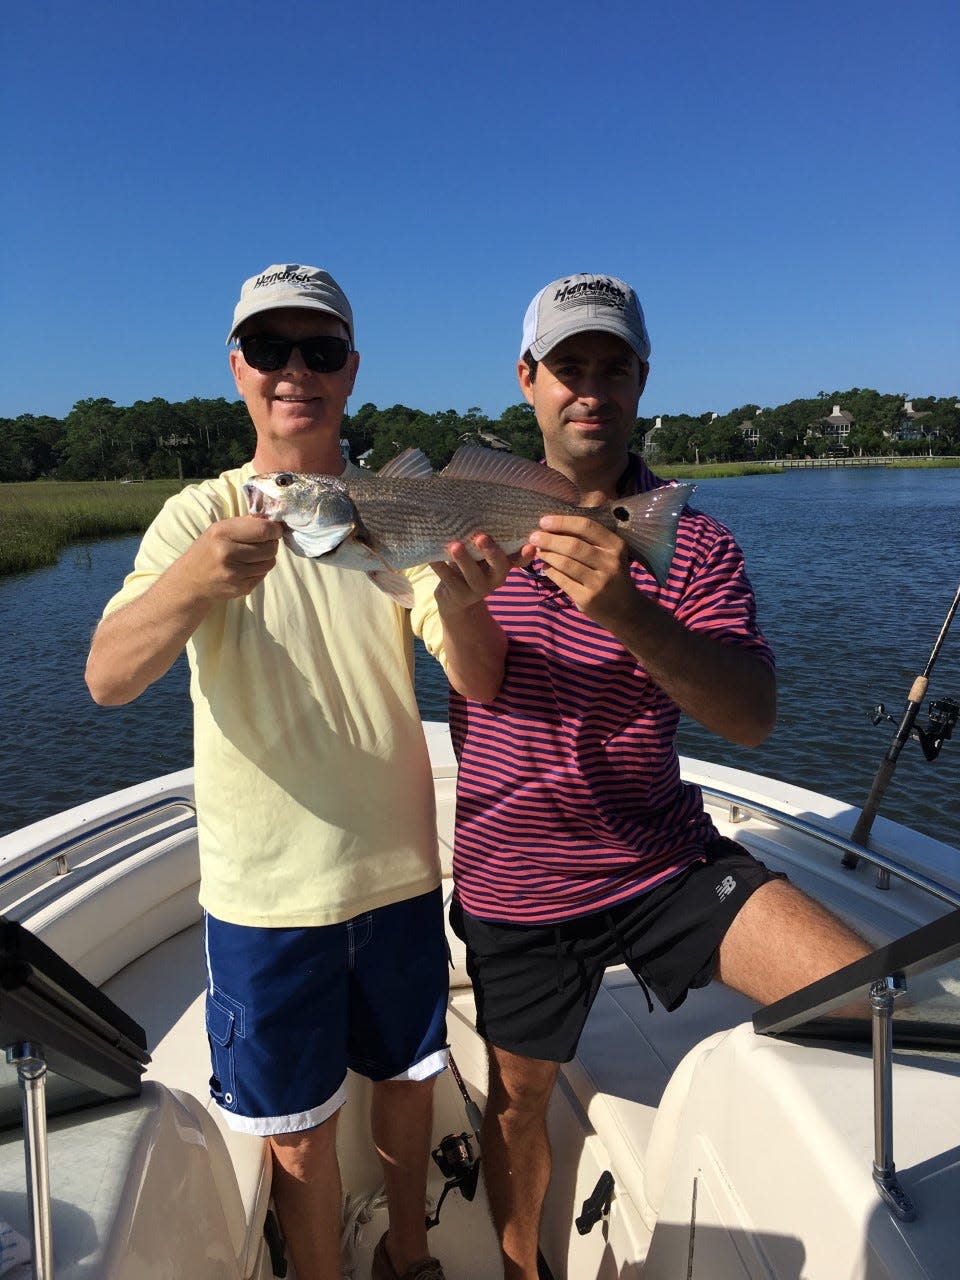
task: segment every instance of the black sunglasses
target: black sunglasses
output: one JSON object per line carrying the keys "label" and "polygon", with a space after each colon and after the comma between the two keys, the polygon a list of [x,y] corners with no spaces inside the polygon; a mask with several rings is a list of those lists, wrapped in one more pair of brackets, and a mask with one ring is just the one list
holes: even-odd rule
{"label": "black sunglasses", "polygon": [[273,335],[257,333],[240,337],[238,342],[245,361],[252,367],[263,372],[278,371],[286,366],[294,349],[298,349],[307,368],[314,372],[331,373],[344,369],[350,352],[350,344],[341,336],[323,335],[293,340]]}

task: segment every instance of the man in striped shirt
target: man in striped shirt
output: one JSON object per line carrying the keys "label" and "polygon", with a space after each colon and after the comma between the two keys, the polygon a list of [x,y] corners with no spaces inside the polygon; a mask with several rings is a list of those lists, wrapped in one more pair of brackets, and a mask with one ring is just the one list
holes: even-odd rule
{"label": "man in striped shirt", "polygon": [[[866,944],[828,913],[715,830],[696,787],[682,782],[674,739],[681,710],[733,743],[758,746],[774,727],[776,698],[773,656],[757,625],[754,597],[739,548],[728,530],[707,515],[686,509],[679,520],[676,551],[664,584],[628,553],[618,536],[583,516],[546,516],[532,533],[519,568],[485,535],[475,540],[484,559],[476,562],[461,544],[450,547],[451,561],[418,575],[414,626],[445,668],[451,684],[450,727],[459,763],[452,924],[463,939],[491,1070],[482,1138],[488,1198],[503,1250],[505,1280],[536,1280],[539,1218],[551,1170],[545,1114],[560,1062],[571,1060],[606,965],[625,962],[669,1011],[714,977],[766,1004],[866,953]],[[536,295],[525,316],[517,378],[542,432],[546,463],[576,483],[585,506],[657,488],[662,483],[628,447],[649,366],[650,343],[640,305],[631,286],[610,276],[578,275],[556,280]]]}

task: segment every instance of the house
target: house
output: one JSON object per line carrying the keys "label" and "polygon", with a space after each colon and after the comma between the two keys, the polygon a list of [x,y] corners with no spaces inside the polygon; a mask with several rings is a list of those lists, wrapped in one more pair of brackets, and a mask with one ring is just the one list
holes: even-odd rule
{"label": "house", "polygon": [[889,439],[893,439],[905,441],[926,441],[936,438],[939,434],[939,430],[935,427],[928,431],[920,421],[929,415],[929,411],[918,411],[914,409],[911,400],[905,398],[898,426],[895,431],[884,431],[884,436]]}
{"label": "house", "polygon": [[743,436],[745,444],[754,449],[759,445],[760,439],[760,427],[757,420],[762,412],[762,410],[757,408],[754,420],[746,420],[738,424],[738,429]]}
{"label": "house", "polygon": [[479,445],[480,446],[502,451],[509,451],[511,447],[509,443],[493,433],[477,429],[479,430],[461,433],[458,437],[458,443]]}
{"label": "house", "polygon": [[839,405],[834,405],[831,414],[814,422],[808,426],[805,439],[822,438],[826,441],[829,449],[847,449],[850,431],[854,423],[854,418],[849,412],[842,410]]}
{"label": "house", "polygon": [[654,425],[649,431],[645,433],[643,440],[643,454],[651,461],[655,461],[657,454],[657,444],[654,438],[655,433],[662,429],[662,417],[657,415]]}

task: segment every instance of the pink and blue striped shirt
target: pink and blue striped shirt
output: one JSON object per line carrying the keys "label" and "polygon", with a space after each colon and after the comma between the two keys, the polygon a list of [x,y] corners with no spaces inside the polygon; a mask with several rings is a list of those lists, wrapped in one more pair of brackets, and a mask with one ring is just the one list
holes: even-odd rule
{"label": "pink and blue striped shirt", "polygon": [[[617,639],[579,612],[566,595],[537,573],[537,561],[527,570],[515,569],[486,603],[509,637],[505,679],[494,703],[474,703],[450,691],[450,729],[459,764],[454,867],[455,889],[466,912],[487,920],[526,924],[554,923],[599,910],[634,897],[699,859],[717,831],[704,809],[699,787],[682,782],[675,742],[680,710]],[[745,573],[742,553],[728,530],[712,518],[688,508],[680,518],[676,551],[666,585],[662,589],[643,564],[631,562],[634,585],[690,629],[748,649],[773,668],[773,656],[757,625],[754,593]],[[642,493],[663,483],[633,455],[621,491]]]}

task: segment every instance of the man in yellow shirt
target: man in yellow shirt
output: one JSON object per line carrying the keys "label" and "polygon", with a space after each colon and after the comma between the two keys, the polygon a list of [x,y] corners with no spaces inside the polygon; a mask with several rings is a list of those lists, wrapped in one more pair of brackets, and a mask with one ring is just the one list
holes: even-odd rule
{"label": "man in yellow shirt", "polygon": [[185,647],[191,668],[197,810],[209,972],[207,1023],[213,1058],[212,1093],[232,1127],[268,1137],[274,1154],[274,1199],[297,1274],[305,1280],[339,1280],[341,1189],[334,1137],[348,1066],[373,1080],[372,1133],[383,1164],[391,1224],[374,1257],[374,1280],[443,1280],[441,1264],[427,1255],[425,1204],[434,1076],[445,1067],[447,973],[430,765],[413,689],[413,649],[408,614],[362,575],[316,565],[281,542],[282,526],[248,513],[241,486],[257,471],[343,473],[339,427],[359,366],[350,303],[327,271],[280,263],[245,281],[229,332],[231,370],[257,432],[254,456],[248,464],[186,489],[169,500],[144,537],[131,574],[108,604],[91,646],[85,680],[101,705],[127,704],[165,673]]}

